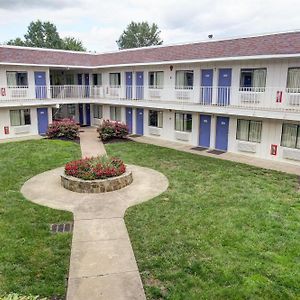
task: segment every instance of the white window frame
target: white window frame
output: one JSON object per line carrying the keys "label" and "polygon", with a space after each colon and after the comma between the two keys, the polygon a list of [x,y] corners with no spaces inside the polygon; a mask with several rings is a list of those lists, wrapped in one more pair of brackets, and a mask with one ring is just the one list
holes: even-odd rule
{"label": "white window frame", "polygon": [[[149,71],[148,74],[148,87],[151,89],[162,89],[164,85],[164,71]],[[158,75],[161,75],[162,81],[160,84],[158,80]],[[153,75],[153,84],[151,84],[151,79]]]}
{"label": "white window frame", "polygon": [[122,111],[120,106],[110,106],[110,120],[115,121],[121,122],[121,117]]}
{"label": "white window frame", "polygon": [[98,104],[94,104],[93,109],[93,117],[96,119],[102,119],[103,117],[103,106]]}
{"label": "white window frame", "polygon": [[[31,125],[31,110],[29,109],[12,109],[14,110],[10,110],[10,122],[11,126],[16,127],[16,126],[20,126]],[[18,121],[17,123],[13,123],[13,121],[12,114],[15,113],[19,115],[18,117]],[[26,119],[26,115],[29,116],[29,121]]]}
{"label": "white window frame", "polygon": [[[175,123],[174,128],[175,126],[175,131],[186,132],[191,133],[192,131],[193,121],[193,117],[191,113],[187,113],[177,112],[175,114],[175,119],[174,117]],[[191,124],[189,129],[188,122],[188,121],[191,120]],[[178,126],[179,123],[179,128]],[[190,119],[189,117],[190,115]]]}
{"label": "white window frame", "polygon": [[[248,142],[257,143],[261,143],[262,129],[262,121],[253,120],[247,119],[238,119],[237,121],[236,136],[236,140],[244,141]],[[242,139],[240,129],[241,131],[241,122],[245,122],[247,126],[247,131],[246,133],[247,137],[245,138],[243,138]],[[256,136],[254,136],[251,133],[254,127],[253,127],[255,123],[258,124],[259,124],[259,130],[256,134]]]}
{"label": "white window frame", "polygon": [[[109,73],[109,83],[110,87],[120,87],[121,83],[121,73],[119,72],[115,72],[113,73]],[[113,84],[113,82],[114,80],[116,84]]]}
{"label": "white window frame", "polygon": [[[163,111],[155,110],[149,110],[149,121],[148,123],[150,127],[164,128],[163,127]],[[153,122],[151,125],[151,113],[156,114],[156,122],[156,126]]]}
{"label": "white window frame", "polygon": [[[178,89],[187,89],[192,90],[194,85],[194,71],[192,70],[176,70],[175,77],[175,88]],[[189,83],[188,74],[192,74],[192,85],[189,85]],[[179,82],[180,80],[179,75],[182,74],[181,77],[182,75],[183,83]]]}

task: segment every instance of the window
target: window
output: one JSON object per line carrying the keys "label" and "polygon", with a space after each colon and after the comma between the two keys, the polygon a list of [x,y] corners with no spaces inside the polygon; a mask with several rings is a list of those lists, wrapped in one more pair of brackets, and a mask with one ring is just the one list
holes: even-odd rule
{"label": "window", "polygon": [[193,87],[193,71],[176,71],[176,88],[179,89],[192,89]]}
{"label": "window", "polygon": [[163,88],[163,82],[164,72],[162,71],[156,71],[154,72],[149,72],[149,88]]}
{"label": "window", "polygon": [[121,74],[119,73],[110,73],[109,76],[109,83],[111,87],[116,87],[121,85]]}
{"label": "window", "polygon": [[16,87],[14,86],[23,87],[27,87],[28,85],[28,79],[27,72],[23,72],[7,71],[7,85],[10,87]]}
{"label": "window", "polygon": [[300,125],[294,124],[283,124],[282,131],[281,142],[281,146],[285,147],[292,148],[300,149]]}
{"label": "window", "polygon": [[121,121],[121,107],[111,106],[110,109],[110,119],[114,121]]}
{"label": "window", "polygon": [[22,109],[18,110],[11,110],[10,113],[10,120],[11,126],[15,126],[30,125],[31,123],[30,113],[30,109]]}
{"label": "window", "polygon": [[254,90],[259,92],[259,91],[263,92],[265,90],[266,82],[266,77],[267,69],[265,68],[260,68],[256,69],[241,69],[240,84],[240,86],[241,90],[250,91],[254,89]]}
{"label": "window", "polygon": [[75,116],[76,112],[76,109],[75,104],[67,104],[67,111],[68,117],[72,117]]}
{"label": "window", "polygon": [[239,140],[252,142],[259,143],[261,142],[262,121],[246,120],[240,119],[238,120],[237,121],[237,130],[236,139]]}
{"label": "window", "polygon": [[96,86],[102,86],[102,74],[100,73],[98,74],[93,74],[92,78],[93,80],[93,85]]}
{"label": "window", "polygon": [[102,106],[100,105],[95,104],[94,106],[93,113],[94,113],[93,117],[97,119],[101,119],[103,117],[102,110]]}
{"label": "window", "polygon": [[180,131],[191,132],[192,130],[192,114],[180,113],[175,113],[175,129],[176,131]]}
{"label": "window", "polygon": [[300,92],[300,68],[289,68],[288,70],[287,83],[287,87],[289,92]]}
{"label": "window", "polygon": [[149,111],[149,126],[157,127],[162,128],[163,126],[163,113],[162,111],[150,110]]}

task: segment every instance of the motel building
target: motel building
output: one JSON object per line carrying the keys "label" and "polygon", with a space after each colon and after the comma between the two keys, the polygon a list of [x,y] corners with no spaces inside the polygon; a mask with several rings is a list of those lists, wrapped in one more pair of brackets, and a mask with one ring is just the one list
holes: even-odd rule
{"label": "motel building", "polygon": [[195,146],[241,154],[254,157],[300,165],[300,32],[281,33],[222,40],[215,40],[167,46],[159,46],[126,50],[100,54],[8,46],[0,46],[0,139],[4,139],[45,134],[49,123],[56,119],[73,118],[82,126],[96,126],[104,119],[121,121],[127,124],[131,133],[184,143]]}

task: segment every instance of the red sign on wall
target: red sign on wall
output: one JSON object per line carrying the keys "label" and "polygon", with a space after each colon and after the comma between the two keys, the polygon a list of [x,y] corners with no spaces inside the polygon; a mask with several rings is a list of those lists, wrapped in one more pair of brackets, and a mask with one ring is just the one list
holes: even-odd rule
{"label": "red sign on wall", "polygon": [[4,126],[4,133],[5,135],[9,134],[9,126]]}
{"label": "red sign on wall", "polygon": [[277,91],[276,96],[276,102],[278,103],[282,103],[282,91]]}
{"label": "red sign on wall", "polygon": [[278,145],[274,144],[271,144],[271,149],[270,154],[276,156],[277,154]]}

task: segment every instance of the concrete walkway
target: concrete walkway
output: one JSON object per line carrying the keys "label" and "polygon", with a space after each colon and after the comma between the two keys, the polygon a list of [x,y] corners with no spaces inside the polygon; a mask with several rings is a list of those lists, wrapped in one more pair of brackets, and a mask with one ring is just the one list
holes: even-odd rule
{"label": "concrete walkway", "polygon": [[[100,194],[83,194],[72,192],[63,188],[60,182],[60,176],[65,169],[60,168],[40,174],[28,180],[23,186],[21,191],[25,197],[35,203],[57,209],[66,210],[72,212],[74,216],[74,228],[71,253],[67,296],[67,300],[142,300],[146,299],[138,268],[124,221],[124,213],[128,207],[156,197],[168,188],[168,180],[163,174],[151,169],[134,166],[127,166],[133,173],[133,184],[117,191]],[[94,156],[105,153],[103,145],[98,139],[94,128],[83,128],[84,132],[80,133],[83,156]]]}
{"label": "concrete walkway", "polygon": [[248,156],[242,155],[226,152],[219,155],[209,153],[206,151],[200,151],[191,149],[196,146],[194,146],[182,143],[170,141],[163,140],[158,138],[147,137],[143,136],[136,137],[131,137],[130,139],[138,142],[155,145],[159,146],[178,150],[199,155],[211,157],[242,163],[262,168],[275,170],[297,175],[300,176],[300,167],[296,165],[287,163],[273,161],[265,159],[261,159]]}
{"label": "concrete walkway", "polygon": [[97,132],[95,127],[84,127],[80,129],[80,143],[82,155],[83,158],[88,157],[102,155],[106,154],[106,152],[105,148],[103,144],[98,137],[99,136]]}

